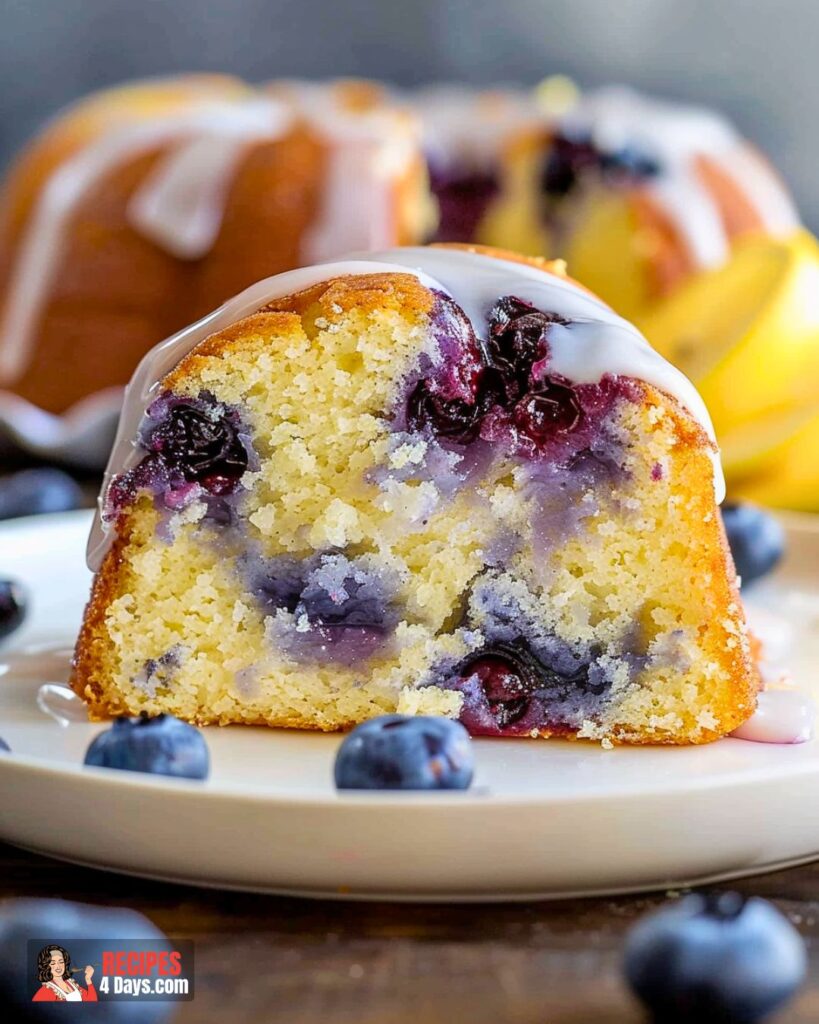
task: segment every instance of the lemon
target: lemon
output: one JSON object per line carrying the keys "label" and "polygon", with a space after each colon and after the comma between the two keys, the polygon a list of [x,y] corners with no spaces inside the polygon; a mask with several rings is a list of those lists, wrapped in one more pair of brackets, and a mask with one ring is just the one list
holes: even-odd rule
{"label": "lemon", "polygon": [[640,228],[634,206],[623,194],[598,188],[592,190],[577,202],[572,217],[572,229],[567,236],[564,255],[572,276],[608,303],[623,317],[633,320],[644,310],[651,297],[652,289],[650,269],[651,254],[647,245],[647,233]]}
{"label": "lemon", "polygon": [[748,499],[764,505],[806,511],[819,511],[819,404],[816,409],[790,422],[791,431],[780,428],[777,435],[768,434],[764,455],[760,460],[759,454],[748,472],[744,472],[741,463],[734,464],[730,487],[732,496]]}
{"label": "lemon", "polygon": [[718,437],[728,436],[766,416],[771,427],[779,416],[789,417],[797,410],[811,407],[819,394],[819,245],[807,231],[801,230],[784,241],[759,236],[740,241],[728,262],[720,269],[696,274],[665,300],[657,303],[639,324],[653,345],[692,379],[700,391],[710,411]]}

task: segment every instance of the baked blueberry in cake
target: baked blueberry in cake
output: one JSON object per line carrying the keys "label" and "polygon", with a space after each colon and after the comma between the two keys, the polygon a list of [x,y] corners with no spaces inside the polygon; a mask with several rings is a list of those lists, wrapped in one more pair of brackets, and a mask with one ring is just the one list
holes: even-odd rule
{"label": "baked blueberry in cake", "polygon": [[454,85],[438,85],[424,88],[408,98],[420,117],[423,130],[422,141],[428,170],[431,193],[437,207],[437,223],[433,240],[445,242],[473,242],[477,239],[486,214],[499,196],[506,149],[512,140],[526,129],[531,130],[542,123],[542,115],[531,93],[504,88],[496,88],[478,91]]}
{"label": "baked blueberry in cake", "polygon": [[637,331],[555,265],[496,252],[444,247],[398,249],[316,266],[264,280],[146,357],[131,384],[88,552],[96,577],[76,652],[73,685],[95,716],[167,713],[197,724],[242,722],[327,730],[343,729],[385,713],[449,716],[481,736],[559,736],[613,742],[700,743],[730,732],[752,713],[759,684],[717,505],[721,480],[707,413],[691,384],[652,350]]}

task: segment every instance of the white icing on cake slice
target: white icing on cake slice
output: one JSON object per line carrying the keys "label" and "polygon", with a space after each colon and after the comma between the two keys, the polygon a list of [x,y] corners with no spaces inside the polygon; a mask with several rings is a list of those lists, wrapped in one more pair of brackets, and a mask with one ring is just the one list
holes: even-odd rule
{"label": "white icing on cake slice", "polygon": [[[550,330],[550,370],[578,383],[598,382],[605,374],[628,376],[645,382],[674,397],[698,421],[713,442],[713,428],[705,405],[691,382],[657,353],[635,327],[617,315],[600,300],[571,281],[529,265],[463,250],[429,247],[405,247],[378,253],[354,255],[344,260],[288,272],[257,283],[197,323],[158,345],[143,359],[127,389],[117,437],[106,472],[102,495],[106,493],[112,479],[137,463],[141,457],[134,445],[142,415],[159,390],[160,382],[200,341],[253,313],[274,299],[300,292],[316,284],[347,275],[399,272],[415,275],[424,286],[448,293],[464,310],[479,337],[486,337],[487,314],[499,298],[509,294],[571,321],[570,327]],[[89,541],[88,558],[90,568],[97,570],[112,540],[113,525],[103,523],[98,509]],[[718,502],[724,495],[724,483],[714,441],[714,478]]]}

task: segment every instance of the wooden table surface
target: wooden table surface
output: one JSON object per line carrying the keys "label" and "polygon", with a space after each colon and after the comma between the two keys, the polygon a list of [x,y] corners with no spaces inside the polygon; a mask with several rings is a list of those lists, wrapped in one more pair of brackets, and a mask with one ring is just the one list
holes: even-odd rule
{"label": "wooden table surface", "polygon": [[[645,1019],[619,978],[622,938],[633,921],[665,899],[666,895],[493,905],[423,905],[330,902],[211,891],[134,879],[87,869],[71,868],[71,898],[81,901],[140,909],[170,936],[195,940],[196,993],[194,1001],[180,1004],[173,1024],[439,1024],[621,1024]],[[802,994],[774,1020],[783,1024],[816,1024],[819,1010],[819,863],[734,883],[732,888],[774,900],[808,940],[812,974]],[[66,868],[54,861],[0,844],[0,897],[64,895]]]}

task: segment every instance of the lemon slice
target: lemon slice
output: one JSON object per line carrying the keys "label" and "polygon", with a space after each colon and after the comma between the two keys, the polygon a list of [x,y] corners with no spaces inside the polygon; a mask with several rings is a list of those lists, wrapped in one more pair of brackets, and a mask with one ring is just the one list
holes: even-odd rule
{"label": "lemon slice", "polygon": [[575,206],[572,229],[567,238],[564,255],[572,276],[598,295],[626,319],[634,320],[650,301],[651,289],[648,265],[650,260],[633,206],[623,194],[595,188]]}
{"label": "lemon slice", "polygon": [[718,437],[728,436],[762,416],[789,416],[796,410],[812,407],[819,392],[819,245],[808,232],[801,230],[785,241],[755,237],[738,244],[729,262],[720,269],[695,275],[669,298],[657,303],[639,324],[653,345],[695,382],[711,413]]}
{"label": "lemon slice", "polygon": [[[780,410],[764,415],[733,430],[722,434],[720,438],[721,459],[726,476],[732,479],[740,479],[761,471],[770,471],[770,467],[775,464],[783,447],[789,439],[801,431],[810,419],[819,413],[819,404],[814,408],[797,408],[789,410]],[[819,464],[819,449],[816,457]]]}
{"label": "lemon slice", "polygon": [[802,415],[798,425],[793,417],[787,427],[780,425],[778,434],[766,433],[765,452],[761,458],[758,451],[750,463],[734,462],[731,473],[730,492],[733,497],[745,498],[767,506],[819,512],[819,405],[812,412]]}

